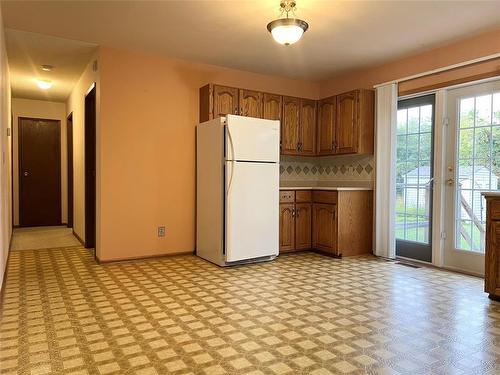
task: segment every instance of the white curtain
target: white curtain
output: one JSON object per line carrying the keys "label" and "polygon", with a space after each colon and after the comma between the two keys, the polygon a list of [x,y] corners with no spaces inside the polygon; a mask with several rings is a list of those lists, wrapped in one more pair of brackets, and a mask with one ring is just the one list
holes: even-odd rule
{"label": "white curtain", "polygon": [[376,135],[375,174],[375,255],[387,258],[395,258],[395,207],[396,191],[395,187],[396,167],[396,134],[397,98],[397,84],[391,83],[376,88]]}

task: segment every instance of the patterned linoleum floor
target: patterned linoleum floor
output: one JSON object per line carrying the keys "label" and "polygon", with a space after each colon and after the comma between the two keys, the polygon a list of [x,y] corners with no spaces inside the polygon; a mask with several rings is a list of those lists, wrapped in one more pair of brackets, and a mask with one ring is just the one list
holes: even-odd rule
{"label": "patterned linoleum floor", "polygon": [[375,373],[386,374],[500,374],[500,304],[489,301],[483,292],[481,279],[430,269],[415,269],[372,258],[334,259],[310,253],[282,256],[275,262],[222,269],[193,256],[185,256],[110,265],[96,265],[88,251],[82,248],[12,251],[10,259],[7,282],[0,319],[0,373],[19,374],[299,374]]}

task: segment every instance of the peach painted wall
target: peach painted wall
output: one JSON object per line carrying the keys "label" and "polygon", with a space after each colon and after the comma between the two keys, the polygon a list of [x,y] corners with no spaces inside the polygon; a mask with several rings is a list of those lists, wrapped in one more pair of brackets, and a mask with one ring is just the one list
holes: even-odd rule
{"label": "peach painted wall", "polygon": [[13,218],[14,225],[19,225],[19,156],[18,152],[19,148],[18,142],[19,138],[19,118],[22,117],[48,119],[60,121],[61,157],[61,223],[67,223],[67,158],[66,135],[66,110],[65,103],[17,98],[12,98],[13,134],[13,202],[14,207]]}
{"label": "peach painted wall", "polygon": [[[319,84],[245,72],[101,47],[100,52],[101,80],[101,126],[98,130],[100,141],[97,170],[100,177],[98,215],[101,219],[100,238],[97,253],[100,260],[105,261],[193,251],[195,247],[195,127],[198,121],[198,88],[210,82],[233,86],[316,99],[319,93]],[[158,239],[156,230],[159,225],[166,227],[166,237]]]}
{"label": "peach painted wall", "polygon": [[12,232],[12,197],[11,193],[12,173],[11,163],[12,137],[7,135],[7,129],[11,128],[11,91],[9,75],[9,70],[5,42],[5,37],[2,18],[0,9],[0,135],[1,133],[0,150],[1,157],[0,166],[0,289],[2,288],[10,247],[10,243]]}
{"label": "peach painted wall", "polygon": [[373,88],[374,85],[412,75],[490,55],[500,52],[500,29],[498,29],[434,49],[412,56],[394,61],[380,66],[366,69],[349,72],[332,78],[321,83],[320,94],[322,98],[337,94],[357,88]]}

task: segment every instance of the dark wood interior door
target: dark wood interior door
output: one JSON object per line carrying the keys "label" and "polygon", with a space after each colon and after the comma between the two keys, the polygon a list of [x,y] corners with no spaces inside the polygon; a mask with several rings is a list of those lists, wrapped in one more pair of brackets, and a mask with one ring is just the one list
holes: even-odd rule
{"label": "dark wood interior door", "polygon": [[95,248],[96,222],[96,91],[95,87],[89,92],[85,98],[85,184],[85,248]]}
{"label": "dark wood interior door", "polygon": [[61,224],[61,154],[60,121],[53,120],[26,118],[19,118],[19,210],[20,226],[48,226]]}
{"label": "dark wood interior door", "polygon": [[74,195],[73,164],[73,121],[71,113],[67,119],[67,226],[72,229],[73,225],[73,200]]}

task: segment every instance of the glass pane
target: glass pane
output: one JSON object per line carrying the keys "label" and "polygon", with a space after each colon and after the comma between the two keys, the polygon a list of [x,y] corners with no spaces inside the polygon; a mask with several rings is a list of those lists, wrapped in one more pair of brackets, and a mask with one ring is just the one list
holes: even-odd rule
{"label": "glass pane", "polygon": [[500,158],[500,125],[498,125],[492,127],[492,158]]}
{"label": "glass pane", "polygon": [[428,218],[423,216],[422,216],[420,217],[419,218],[419,222],[417,234],[417,241],[420,242],[425,243],[429,243],[429,225]]}
{"label": "glass pane", "polygon": [[419,161],[419,185],[421,186],[425,186],[429,184],[431,176],[430,160],[423,160]]}
{"label": "glass pane", "polygon": [[433,106],[431,105],[427,105],[420,107],[420,132],[429,132],[433,129],[431,129],[432,125],[432,110]]}
{"label": "glass pane", "polygon": [[459,120],[460,128],[463,128],[470,127],[474,126],[474,98],[468,98],[464,99],[460,99],[460,109]]}
{"label": "glass pane", "polygon": [[472,188],[473,176],[473,161],[474,160],[471,159],[467,160],[460,160],[458,168],[458,182],[457,189],[459,186],[462,190],[465,189],[470,189]]}
{"label": "glass pane", "polygon": [[405,160],[407,159],[406,146],[406,135],[398,135],[397,138],[397,160]]}
{"label": "glass pane", "polygon": [[431,158],[432,146],[432,137],[431,133],[421,133],[420,135],[419,148],[419,159],[429,159]]}
{"label": "glass pane", "polygon": [[489,158],[491,150],[491,130],[490,126],[485,128],[476,128],[474,136],[474,158]]}
{"label": "glass pane", "polygon": [[483,96],[476,97],[476,113],[475,126],[483,126],[491,124],[491,113],[492,95],[485,95]]}
{"label": "glass pane", "polygon": [[406,130],[407,118],[407,109],[401,109],[403,110],[398,110],[397,115],[397,134],[405,134],[407,129]]}
{"label": "glass pane", "polygon": [[490,182],[491,190],[500,190],[500,157],[492,160],[491,169],[491,180]]}
{"label": "glass pane", "polygon": [[417,216],[415,215],[407,215],[406,218],[406,240],[413,241],[417,241]]}
{"label": "glass pane", "polygon": [[458,243],[456,244],[458,248],[466,250],[472,250],[472,235],[471,237],[472,229],[472,222],[467,220],[461,220],[457,222],[457,233]]}
{"label": "glass pane", "polygon": [[[418,160],[419,154],[419,134],[415,134],[411,135],[408,135],[407,140],[407,159],[410,160]],[[428,156],[425,158],[428,159]]]}
{"label": "glass pane", "polygon": [[459,132],[459,159],[469,159],[473,157],[473,143],[474,129],[473,128],[469,129],[461,129]]}
{"label": "glass pane", "polygon": [[500,93],[495,93],[493,96],[493,124],[500,124]]}
{"label": "glass pane", "polygon": [[419,107],[408,108],[408,133],[418,133],[419,131]]}
{"label": "glass pane", "polygon": [[470,220],[472,219],[470,215],[471,210],[472,206],[472,190],[461,190],[459,206],[460,210],[459,211],[459,218],[465,220]]}
{"label": "glass pane", "polygon": [[421,188],[417,190],[419,195],[418,198],[418,214],[421,215],[427,216],[429,215],[430,203],[431,198],[430,189],[425,188]]}

